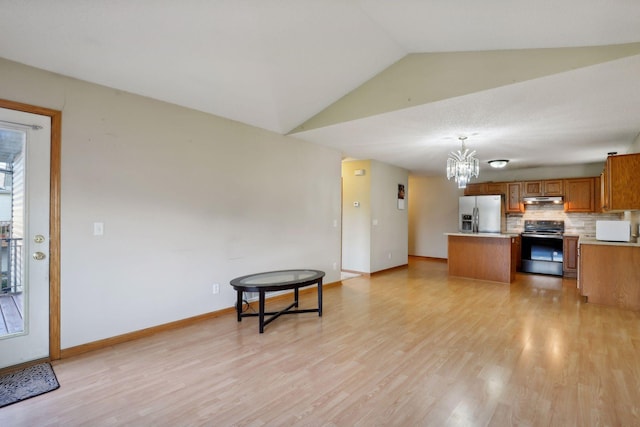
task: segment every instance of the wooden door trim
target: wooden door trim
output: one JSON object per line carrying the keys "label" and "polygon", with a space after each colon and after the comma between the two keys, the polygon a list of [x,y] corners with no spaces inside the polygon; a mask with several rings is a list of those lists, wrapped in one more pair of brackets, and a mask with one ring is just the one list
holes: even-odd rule
{"label": "wooden door trim", "polygon": [[60,359],[61,352],[60,309],[60,209],[61,143],[61,127],[62,111],[6,100],[0,99],[0,107],[8,109],[51,117],[50,201],[50,223],[49,286],[49,358],[53,360]]}

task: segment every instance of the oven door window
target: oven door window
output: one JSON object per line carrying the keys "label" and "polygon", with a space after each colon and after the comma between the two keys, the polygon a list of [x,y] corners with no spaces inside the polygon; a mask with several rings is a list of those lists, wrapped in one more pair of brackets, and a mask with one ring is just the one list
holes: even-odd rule
{"label": "oven door window", "polygon": [[562,250],[556,247],[548,245],[543,245],[531,244],[531,259],[533,260],[548,261],[561,262],[563,258]]}
{"label": "oven door window", "polygon": [[523,237],[522,242],[522,258],[525,259],[543,261],[562,262],[563,258],[563,243],[562,239],[558,239],[538,237]]}

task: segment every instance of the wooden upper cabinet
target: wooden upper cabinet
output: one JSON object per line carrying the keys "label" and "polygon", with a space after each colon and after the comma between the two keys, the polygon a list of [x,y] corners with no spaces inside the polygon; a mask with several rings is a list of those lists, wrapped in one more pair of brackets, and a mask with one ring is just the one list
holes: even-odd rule
{"label": "wooden upper cabinet", "polygon": [[491,183],[486,183],[486,194],[491,195],[502,195],[506,193],[506,187],[505,183],[499,182],[489,182]]}
{"label": "wooden upper cabinet", "polygon": [[605,170],[601,173],[600,180],[600,208],[602,212],[608,211],[609,207],[608,205],[609,201],[608,190],[608,185],[606,173],[606,165]]}
{"label": "wooden upper cabinet", "polygon": [[564,196],[564,191],[563,180],[544,180],[543,183],[543,196]]}
{"label": "wooden upper cabinet", "polygon": [[602,201],[602,196],[601,191],[602,187],[601,182],[601,176],[593,177],[594,181],[594,212],[598,213],[602,213],[603,212]]}
{"label": "wooden upper cabinet", "polygon": [[490,182],[488,183],[469,183],[464,191],[464,195],[468,196],[479,195],[498,195],[505,194],[506,188],[505,183],[499,182]]}
{"label": "wooden upper cabinet", "polygon": [[563,185],[563,180],[543,180],[539,181],[526,181],[522,183],[522,196],[525,197],[550,196],[563,196],[564,192]]}
{"label": "wooden upper cabinet", "polygon": [[506,184],[506,212],[511,213],[517,213],[524,212],[524,206],[521,201],[521,182],[511,182]]}
{"label": "wooden upper cabinet", "polygon": [[542,181],[526,181],[522,183],[522,197],[528,197],[543,196],[543,188]]}
{"label": "wooden upper cabinet", "polygon": [[481,195],[485,194],[486,187],[486,183],[468,183],[464,190],[464,195],[467,196]]}
{"label": "wooden upper cabinet", "polygon": [[576,178],[574,179],[568,179],[564,180],[564,196],[565,212],[595,212],[595,178]]}
{"label": "wooden upper cabinet", "polygon": [[[608,179],[610,166],[603,173],[604,178],[594,177],[515,182],[502,182],[472,183],[468,184],[464,191],[464,195],[492,195],[501,194],[505,195],[505,209],[507,213],[521,213],[526,211],[522,201],[522,197],[549,196],[564,196],[564,211],[570,213],[584,213],[601,212],[605,209],[640,209],[640,182],[628,182],[623,191],[628,194],[628,188],[635,188],[635,201],[637,208],[623,207],[612,208],[612,198],[610,197],[612,181]],[[619,176],[631,176],[632,172],[626,171],[626,175],[620,171],[620,165],[614,164],[614,172]],[[607,164],[616,162],[616,160],[608,160]],[[623,206],[634,206],[627,203]],[[616,186],[616,191],[621,191]],[[637,160],[640,161],[640,153]]]}
{"label": "wooden upper cabinet", "polygon": [[617,155],[608,156],[606,161],[605,170],[602,178],[604,187],[602,196],[604,209],[611,211],[640,210],[640,179],[636,176],[640,170],[640,153]]}

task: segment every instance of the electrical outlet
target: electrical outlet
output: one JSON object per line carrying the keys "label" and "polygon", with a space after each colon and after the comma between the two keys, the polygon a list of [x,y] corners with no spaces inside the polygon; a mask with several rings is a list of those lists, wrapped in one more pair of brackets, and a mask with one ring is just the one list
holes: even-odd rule
{"label": "electrical outlet", "polygon": [[219,294],[219,285],[218,283],[214,283],[212,286],[212,293],[215,294]]}

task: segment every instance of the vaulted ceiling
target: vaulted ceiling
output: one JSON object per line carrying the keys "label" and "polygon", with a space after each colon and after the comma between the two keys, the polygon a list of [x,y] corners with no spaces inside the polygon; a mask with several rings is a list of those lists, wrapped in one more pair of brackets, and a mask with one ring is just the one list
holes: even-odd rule
{"label": "vaulted ceiling", "polygon": [[640,3],[636,0],[542,0],[538,2],[406,0],[184,0],[92,1],[0,0],[0,57],[80,79],[192,108],[297,138],[337,148],[350,157],[374,159],[409,169],[416,174],[441,175],[448,152],[459,148],[458,136],[467,136],[467,146],[476,150],[484,168],[491,158],[510,158],[510,169],[603,161],[609,151],[625,152],[640,133]]}

